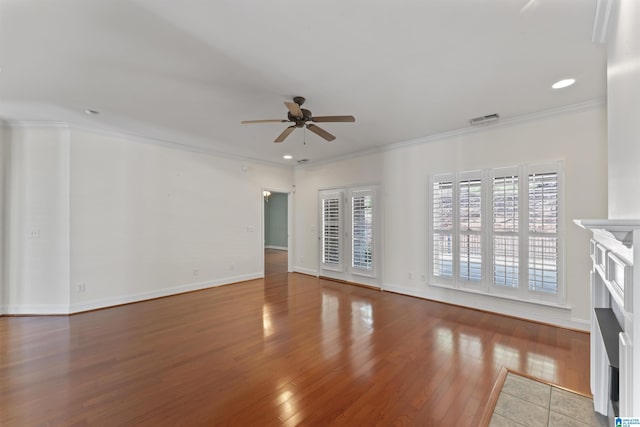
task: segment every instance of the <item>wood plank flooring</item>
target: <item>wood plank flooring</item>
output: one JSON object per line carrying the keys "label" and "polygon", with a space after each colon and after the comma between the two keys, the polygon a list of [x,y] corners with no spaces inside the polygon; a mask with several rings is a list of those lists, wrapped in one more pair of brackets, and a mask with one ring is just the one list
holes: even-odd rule
{"label": "wood plank flooring", "polygon": [[0,317],[0,426],[200,426],[358,425],[477,426],[496,377],[503,366],[584,393],[589,393],[589,335],[394,294],[347,285],[286,272],[286,252],[268,251],[266,279],[253,281],[66,317]]}

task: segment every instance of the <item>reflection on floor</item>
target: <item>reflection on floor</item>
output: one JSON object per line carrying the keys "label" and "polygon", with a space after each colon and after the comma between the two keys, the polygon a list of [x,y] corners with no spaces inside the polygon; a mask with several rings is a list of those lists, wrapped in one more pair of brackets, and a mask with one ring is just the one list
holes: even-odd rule
{"label": "reflection on floor", "polygon": [[265,276],[272,276],[282,274],[286,274],[288,266],[288,251],[284,250],[270,249],[265,249]]}
{"label": "reflection on floor", "polygon": [[510,372],[507,376],[491,419],[490,427],[517,426],[545,427],[550,426],[575,427],[599,427],[608,425],[607,419],[594,411],[592,399],[528,378]]}
{"label": "reflection on floor", "polygon": [[282,426],[381,425],[478,427],[497,376],[504,367],[540,378],[582,393],[589,393],[589,335],[577,332],[416,298],[349,285],[302,274],[286,273],[286,252],[266,251],[265,278],[70,316],[0,318],[0,425],[4,427],[113,425],[118,426],[171,426],[175,425]]}

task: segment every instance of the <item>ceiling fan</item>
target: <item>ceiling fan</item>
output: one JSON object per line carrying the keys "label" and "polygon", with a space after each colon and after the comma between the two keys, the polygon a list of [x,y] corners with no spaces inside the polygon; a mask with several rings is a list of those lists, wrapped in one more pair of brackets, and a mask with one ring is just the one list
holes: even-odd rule
{"label": "ceiling fan", "polygon": [[354,116],[326,116],[314,117],[310,110],[300,108],[305,101],[304,97],[297,96],[293,98],[293,102],[283,102],[288,110],[287,119],[259,120],[254,120],[242,121],[241,124],[264,123],[284,123],[289,122],[294,124],[286,128],[273,142],[278,143],[282,142],[297,128],[301,128],[305,127],[316,134],[328,141],[333,141],[336,137],[320,127],[310,122],[320,123],[323,122],[355,122]]}

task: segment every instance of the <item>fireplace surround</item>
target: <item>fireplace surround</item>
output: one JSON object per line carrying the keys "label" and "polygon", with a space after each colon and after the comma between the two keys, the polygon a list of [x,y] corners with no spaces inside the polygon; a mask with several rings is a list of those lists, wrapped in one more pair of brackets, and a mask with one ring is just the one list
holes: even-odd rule
{"label": "fireplace surround", "polygon": [[640,417],[640,316],[634,315],[634,311],[640,312],[640,285],[635,284],[640,281],[640,220],[574,220],[581,227],[592,231],[590,254],[593,262],[591,273],[591,291],[592,301],[590,382],[595,411],[609,417]]}

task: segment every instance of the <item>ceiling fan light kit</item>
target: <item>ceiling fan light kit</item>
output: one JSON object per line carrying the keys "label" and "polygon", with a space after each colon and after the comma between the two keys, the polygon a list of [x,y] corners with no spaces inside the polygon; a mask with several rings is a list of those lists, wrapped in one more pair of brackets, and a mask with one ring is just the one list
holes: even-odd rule
{"label": "ceiling fan light kit", "polygon": [[274,141],[276,143],[281,143],[297,128],[305,128],[309,130],[327,141],[334,141],[336,137],[322,128],[310,122],[320,123],[341,122],[355,122],[354,116],[326,116],[314,117],[310,110],[301,108],[305,101],[305,97],[297,96],[293,98],[293,102],[283,102],[288,110],[286,120],[275,119],[242,121],[241,124],[270,123],[294,123],[285,129]]}

